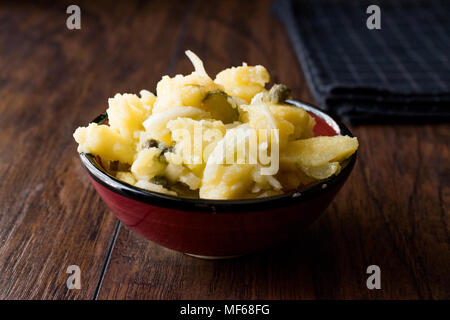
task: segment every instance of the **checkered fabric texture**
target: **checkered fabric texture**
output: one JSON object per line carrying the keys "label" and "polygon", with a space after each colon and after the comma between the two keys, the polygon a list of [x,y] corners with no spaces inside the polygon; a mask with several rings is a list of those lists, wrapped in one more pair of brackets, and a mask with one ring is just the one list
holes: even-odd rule
{"label": "checkered fabric texture", "polygon": [[[353,123],[364,122],[376,122],[380,123],[394,121],[450,120],[450,1],[424,0],[355,1],[347,0],[340,1],[324,0],[280,0],[274,2],[273,7],[275,13],[284,23],[302,66],[311,91],[320,107],[332,112]],[[377,4],[381,10],[381,29],[369,30],[365,24],[370,14],[366,13],[367,6]]]}

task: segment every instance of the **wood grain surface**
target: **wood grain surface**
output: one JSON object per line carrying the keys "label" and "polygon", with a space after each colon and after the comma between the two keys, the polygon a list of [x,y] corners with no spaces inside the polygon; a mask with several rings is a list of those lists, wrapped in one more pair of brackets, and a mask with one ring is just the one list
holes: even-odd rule
{"label": "wood grain surface", "polygon": [[[82,30],[68,30],[65,25],[67,2],[0,2],[0,215],[0,299],[441,299],[450,299],[450,244],[448,211],[450,198],[450,129],[448,124],[396,125],[367,125],[350,128],[360,141],[359,159],[352,176],[324,215],[307,230],[300,231],[297,239],[290,245],[232,260],[204,261],[160,247],[133,233],[117,221],[91,187],[79,161],[72,135],[75,127],[86,124],[107,107],[107,99],[118,92],[137,92],[144,88],[153,90],[163,74],[190,73],[192,68],[183,51],[190,48],[204,60],[207,71],[212,75],[227,67],[245,62],[264,65],[270,70],[274,81],[289,84],[296,99],[313,102],[301,70],[281,23],[270,14],[270,0],[256,1],[131,1],[112,3],[105,1],[80,1],[82,16]],[[82,272],[82,287],[79,291],[66,289],[68,265],[79,265]],[[366,268],[373,264],[381,267],[382,290],[368,290]]]}

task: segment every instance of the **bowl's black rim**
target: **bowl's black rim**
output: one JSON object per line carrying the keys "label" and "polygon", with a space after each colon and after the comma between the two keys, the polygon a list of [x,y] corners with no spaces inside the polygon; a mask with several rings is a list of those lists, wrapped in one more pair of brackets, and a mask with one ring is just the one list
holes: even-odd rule
{"label": "bowl's black rim", "polygon": [[[168,195],[149,191],[130,185],[119,180],[102,170],[92,154],[80,153],[80,157],[84,166],[93,179],[108,189],[116,193],[125,197],[152,205],[186,211],[214,212],[213,213],[225,212],[229,213],[247,211],[259,211],[288,206],[297,203],[306,201],[329,192],[346,179],[352,170],[355,164],[357,156],[357,151],[348,159],[348,163],[342,169],[339,174],[331,177],[305,189],[291,192],[282,195],[264,198],[235,200],[220,200],[187,198]],[[307,103],[294,100],[288,100],[287,102],[295,106],[300,107],[309,112],[313,113],[323,119],[339,134],[353,137],[351,131],[341,122],[333,118],[316,107]],[[95,123],[100,123],[106,119],[107,114],[103,113],[91,121]]]}

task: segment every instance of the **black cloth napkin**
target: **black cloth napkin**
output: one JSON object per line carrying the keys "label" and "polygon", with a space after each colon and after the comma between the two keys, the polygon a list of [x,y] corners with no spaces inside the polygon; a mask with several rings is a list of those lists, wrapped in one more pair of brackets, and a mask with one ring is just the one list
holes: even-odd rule
{"label": "black cloth napkin", "polygon": [[[273,3],[274,12],[284,23],[301,64],[313,95],[320,106],[354,123],[371,121],[384,122],[403,120],[450,120],[450,1],[426,0],[367,1],[299,0],[278,0]],[[365,23],[370,14],[366,13],[367,6],[377,4],[381,10],[381,30],[369,30]]]}

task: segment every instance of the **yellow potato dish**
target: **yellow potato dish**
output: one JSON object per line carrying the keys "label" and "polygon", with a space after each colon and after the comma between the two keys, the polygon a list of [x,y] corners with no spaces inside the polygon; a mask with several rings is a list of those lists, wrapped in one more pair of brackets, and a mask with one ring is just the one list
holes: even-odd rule
{"label": "yellow potato dish", "polygon": [[107,110],[108,122],[104,124],[91,123],[86,127],[79,127],[73,135],[78,145],[78,152],[92,154],[100,158],[103,167],[109,174],[126,183],[146,190],[175,196],[211,199],[242,199],[267,197],[301,189],[338,174],[345,162],[358,149],[358,139],[348,136],[314,137],[315,119],[303,109],[286,103],[291,91],[284,85],[276,84],[266,89],[271,77],[265,67],[244,65],[226,69],[217,74],[214,80],[206,73],[202,61],[191,50],[185,53],[192,62],[195,70],[190,75],[163,76],[156,89],[156,95],[144,89],[138,94],[117,94],[108,101],[109,106]]}

